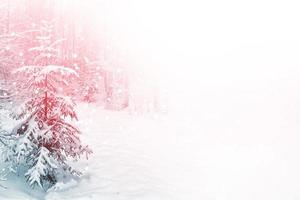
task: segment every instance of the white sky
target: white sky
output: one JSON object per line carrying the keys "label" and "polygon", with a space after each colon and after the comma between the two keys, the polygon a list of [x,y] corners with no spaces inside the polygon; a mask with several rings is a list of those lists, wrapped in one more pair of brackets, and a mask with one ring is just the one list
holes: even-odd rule
{"label": "white sky", "polygon": [[[153,57],[157,58],[158,65],[171,64],[180,64],[180,69],[196,65],[200,72],[210,73],[208,68],[212,68],[214,74],[216,69],[231,72],[235,71],[237,67],[245,69],[251,66],[257,70],[258,66],[264,65],[263,73],[275,68],[267,65],[289,65],[299,63],[298,58],[300,39],[300,28],[299,24],[300,14],[298,10],[299,4],[295,1],[268,1],[264,0],[247,2],[235,1],[203,1],[181,0],[154,0],[150,1],[140,0],[126,0],[121,1],[113,0],[111,1],[104,1],[106,5],[107,28],[112,31],[116,38],[122,42],[121,47],[129,49],[145,56],[144,62],[148,62]],[[211,56],[219,59],[211,62]],[[184,62],[186,66],[181,66]],[[100,17],[104,15],[99,13]],[[232,74],[238,76],[241,74]]]}
{"label": "white sky", "polygon": [[210,1],[176,0],[126,0],[121,1],[106,1],[107,28],[113,32],[115,37],[120,41],[120,45],[131,57],[131,65],[136,65],[136,70],[142,70],[146,73],[156,72],[174,88],[182,87],[196,89],[189,84],[199,85],[204,84],[223,85],[221,84],[241,84],[248,81],[253,82],[282,79],[299,78],[300,74],[299,66],[300,62],[300,28],[299,24],[300,14],[298,1],[275,1],[265,0],[243,1],[222,1],[218,0]]}
{"label": "white sky", "polygon": [[209,85],[237,85],[241,87],[245,84],[262,84],[267,81],[294,79],[300,79],[300,28],[299,24],[300,14],[298,1],[281,1],[261,0],[245,1],[231,0],[227,1],[215,0],[209,1],[187,0],[93,0],[84,2],[86,8],[86,16],[95,19],[98,25],[94,27],[107,32],[104,40],[129,61],[128,65],[133,68],[134,73],[139,72],[144,80],[149,80],[160,86],[165,87],[175,95],[183,91],[195,97],[198,91]]}

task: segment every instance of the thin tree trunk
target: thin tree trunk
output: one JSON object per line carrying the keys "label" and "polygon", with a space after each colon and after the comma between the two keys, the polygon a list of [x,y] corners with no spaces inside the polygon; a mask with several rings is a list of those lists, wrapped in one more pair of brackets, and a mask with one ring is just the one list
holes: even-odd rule
{"label": "thin tree trunk", "polygon": [[47,120],[47,115],[48,105],[47,107],[48,103],[48,98],[47,89],[48,91],[47,84],[47,76],[46,74],[45,82],[45,86],[46,90],[45,95],[44,108],[45,106],[44,110],[45,108],[44,112],[45,116],[45,120]]}
{"label": "thin tree trunk", "polygon": [[6,23],[7,21],[6,28],[6,32],[9,33],[10,31],[10,0],[7,0],[7,19]]}

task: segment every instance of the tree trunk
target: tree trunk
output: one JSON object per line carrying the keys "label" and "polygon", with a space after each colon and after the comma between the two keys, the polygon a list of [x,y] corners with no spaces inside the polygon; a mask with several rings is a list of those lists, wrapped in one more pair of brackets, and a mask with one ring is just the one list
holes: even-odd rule
{"label": "tree trunk", "polygon": [[6,32],[9,33],[10,31],[10,0],[7,0],[7,13],[6,28]]}
{"label": "tree trunk", "polygon": [[45,116],[45,120],[47,120],[47,116],[48,104],[48,98],[47,89],[48,91],[47,84],[47,76],[46,74],[45,83],[45,87],[46,89],[44,103],[44,110],[45,108],[44,112]]}

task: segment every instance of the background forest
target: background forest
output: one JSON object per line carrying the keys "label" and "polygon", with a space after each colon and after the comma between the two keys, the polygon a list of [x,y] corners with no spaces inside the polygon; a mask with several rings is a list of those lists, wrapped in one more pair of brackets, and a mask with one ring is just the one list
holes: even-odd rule
{"label": "background forest", "polygon": [[129,95],[129,79],[128,66],[124,58],[118,50],[112,46],[106,35],[109,34],[105,28],[105,23],[93,23],[95,13],[105,12],[105,4],[96,8],[94,13],[83,6],[89,4],[81,3],[79,8],[77,0],[71,3],[69,1],[47,0],[42,1],[38,0],[2,0],[0,10],[0,56],[1,60],[0,71],[0,78],[4,96],[5,90],[8,96],[14,94],[19,86],[16,84],[22,84],[23,80],[15,78],[12,71],[22,66],[31,65],[51,60],[51,64],[62,65],[74,69],[79,75],[78,79],[71,81],[69,85],[61,89],[65,93],[80,101],[91,102],[95,102],[109,109],[119,110],[128,107],[131,98],[132,106],[133,110],[137,109],[141,109],[145,111],[154,109],[156,103],[152,96],[147,102],[144,100],[136,100]]}

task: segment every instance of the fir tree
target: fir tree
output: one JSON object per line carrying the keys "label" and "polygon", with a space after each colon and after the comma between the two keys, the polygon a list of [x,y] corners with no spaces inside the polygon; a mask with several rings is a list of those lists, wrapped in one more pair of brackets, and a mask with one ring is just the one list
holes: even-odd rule
{"label": "fir tree", "polygon": [[64,66],[56,65],[56,59],[60,49],[53,48],[58,41],[52,41],[51,31],[48,30],[49,26],[46,26],[37,38],[39,46],[28,49],[36,54],[33,65],[24,66],[14,71],[14,73],[22,76],[22,90],[27,92],[23,97],[22,103],[12,115],[16,119],[21,121],[12,131],[6,139],[6,147],[5,160],[10,171],[17,172],[22,175],[24,175],[31,186],[37,185],[46,190],[50,188],[59,181],[67,177],[80,176],[80,172],[73,169],[68,162],[70,158],[77,160],[83,155],[88,156],[91,152],[88,146],[83,146],[79,137],[80,131],[74,126],[67,122],[67,119],[78,119],[74,108],[75,104],[70,97],[65,96],[59,88],[65,87],[69,85],[68,80],[79,75],[73,70]]}

